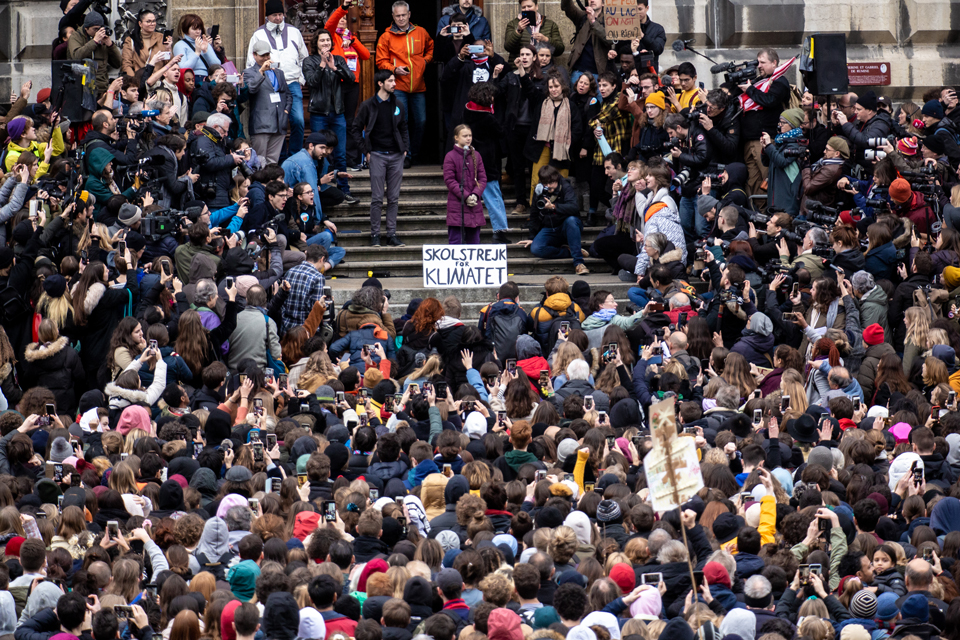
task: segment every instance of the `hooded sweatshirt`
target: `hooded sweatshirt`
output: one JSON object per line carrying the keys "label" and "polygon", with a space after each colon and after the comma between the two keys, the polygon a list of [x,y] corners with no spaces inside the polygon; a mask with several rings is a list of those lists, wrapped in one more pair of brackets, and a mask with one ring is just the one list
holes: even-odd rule
{"label": "hooded sweatshirt", "polygon": [[196,549],[189,559],[190,568],[195,575],[205,568],[198,559],[202,555],[208,564],[221,563],[222,565],[215,573],[219,573],[219,569],[226,571],[226,565],[232,563],[232,557],[225,563],[222,563],[224,556],[230,555],[229,542],[229,533],[226,523],[222,518],[215,517],[206,521],[201,538]]}
{"label": "hooded sweatshirt", "polygon": [[197,490],[201,495],[201,506],[205,508],[214,500],[218,491],[216,476],[212,470],[205,467],[201,467],[195,471],[189,482],[189,486]]}
{"label": "hooded sweatshirt", "polygon": [[263,622],[265,637],[271,640],[293,640],[298,636],[299,620],[299,612],[300,608],[290,592],[281,591],[269,594],[264,611]]}

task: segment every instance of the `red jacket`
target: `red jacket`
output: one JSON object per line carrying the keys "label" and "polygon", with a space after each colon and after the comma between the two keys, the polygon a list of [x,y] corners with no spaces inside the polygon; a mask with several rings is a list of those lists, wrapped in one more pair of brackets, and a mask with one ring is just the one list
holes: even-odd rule
{"label": "red jacket", "polygon": [[[358,622],[334,612],[323,612],[326,634],[324,639],[329,639],[335,633],[340,632],[344,633],[347,637],[351,638],[355,637],[355,630]],[[331,614],[337,617],[328,618],[326,616]]]}
{"label": "red jacket", "polygon": [[538,383],[541,370],[551,371],[548,361],[541,356],[535,357],[517,361],[517,365],[529,378],[532,389],[540,396],[540,391]]}

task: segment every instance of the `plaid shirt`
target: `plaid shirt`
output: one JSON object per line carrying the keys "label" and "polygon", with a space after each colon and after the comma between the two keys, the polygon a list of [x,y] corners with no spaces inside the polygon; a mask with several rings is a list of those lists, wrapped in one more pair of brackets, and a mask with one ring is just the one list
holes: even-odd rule
{"label": "plaid shirt", "polygon": [[309,262],[305,261],[287,271],[285,278],[292,287],[282,309],[283,333],[304,323],[316,301],[321,299],[325,280],[321,272]]}
{"label": "plaid shirt", "polygon": [[[618,107],[618,95],[612,95],[603,102],[598,116],[589,123],[590,129],[595,129],[598,125],[602,127],[604,136],[613,151],[622,154],[628,148],[632,126],[632,116],[627,112],[621,111]],[[600,149],[600,145],[596,145],[593,157],[593,165],[603,166],[603,153]]]}

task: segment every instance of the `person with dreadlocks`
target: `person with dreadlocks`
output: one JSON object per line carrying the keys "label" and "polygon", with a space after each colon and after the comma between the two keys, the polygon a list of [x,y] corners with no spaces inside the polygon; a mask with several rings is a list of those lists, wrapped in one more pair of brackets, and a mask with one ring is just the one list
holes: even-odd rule
{"label": "person with dreadlocks", "polygon": [[446,154],[443,165],[443,176],[448,190],[447,213],[448,239],[451,245],[480,243],[480,230],[485,221],[481,202],[481,198],[487,182],[487,177],[481,157],[472,146],[473,134],[469,126],[461,124],[454,129],[454,148]]}

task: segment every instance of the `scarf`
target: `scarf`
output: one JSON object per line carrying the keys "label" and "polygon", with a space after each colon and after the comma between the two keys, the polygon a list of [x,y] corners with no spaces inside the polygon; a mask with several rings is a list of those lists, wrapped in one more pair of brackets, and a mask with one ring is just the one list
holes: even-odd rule
{"label": "scarf", "polygon": [[617,309],[600,309],[592,314],[591,313],[591,317],[601,321],[605,324],[610,322],[617,312]]}
{"label": "scarf", "polygon": [[465,105],[468,110],[480,112],[484,112],[492,114],[494,113],[494,108],[493,104],[487,106],[483,106],[476,103],[472,101],[467,101],[469,102]]}
{"label": "scarf", "polygon": [[814,164],[811,168],[811,174],[819,170],[824,167],[831,165],[840,165],[844,164],[844,160],[840,158],[830,159],[824,158]]}
{"label": "scarf", "polygon": [[572,140],[570,104],[568,98],[563,98],[557,108],[553,100],[548,97],[541,106],[541,112],[535,140],[551,143],[551,156],[553,160],[564,161],[569,160],[569,150]]}
{"label": "scarf", "polygon": [[[796,60],[796,55],[794,57],[778,66],[772,75],[768,78],[763,79],[758,82],[754,86],[757,90],[766,94],[774,81],[783,75]],[[744,112],[761,110],[762,107],[756,103],[745,93],[739,96],[740,105]]]}
{"label": "scarf", "polygon": [[[266,24],[262,27],[272,50],[286,49],[288,42],[288,27],[285,20],[278,25],[271,23]],[[280,34],[282,45],[279,49],[276,44],[274,34]]]}
{"label": "scarf", "polygon": [[634,203],[634,189],[632,184],[627,184],[621,190],[620,195],[614,205],[613,214],[616,226],[616,233],[629,232],[632,221],[633,213],[635,210],[635,206],[629,206]]}
{"label": "scarf", "polygon": [[489,57],[484,55],[483,57],[472,56],[472,59],[475,65],[479,65],[486,64],[489,58]]}
{"label": "scarf", "polygon": [[791,141],[800,140],[803,136],[803,131],[799,126],[786,132],[778,134],[773,141],[778,145]]}

